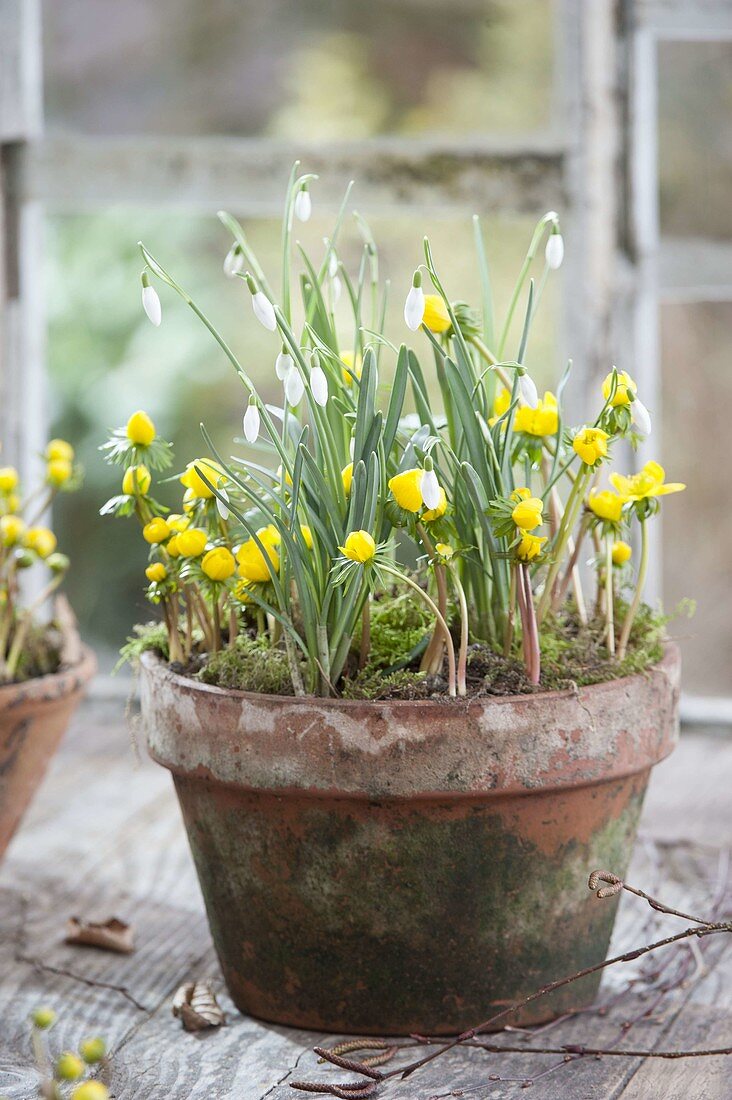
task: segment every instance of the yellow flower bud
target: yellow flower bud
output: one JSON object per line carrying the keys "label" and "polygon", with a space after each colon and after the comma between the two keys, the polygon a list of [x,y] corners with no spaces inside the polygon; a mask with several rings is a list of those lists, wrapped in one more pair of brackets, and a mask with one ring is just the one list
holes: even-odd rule
{"label": "yellow flower bud", "polygon": [[151,487],[151,476],[149,471],[145,465],[139,465],[130,467],[125,471],[122,484],[122,490],[125,495],[134,495],[136,490],[141,495],[145,495]]}
{"label": "yellow flower bud", "polygon": [[275,545],[266,539],[262,540],[267,559],[253,538],[243,543],[236,552],[239,576],[244,580],[253,583],[262,583],[270,580],[270,572],[266,562],[268,558],[275,573],[279,571],[279,557]]}
{"label": "yellow flower bud", "polygon": [[273,523],[258,529],[256,533],[260,540],[267,545],[277,548],[281,542],[281,537],[277,528]]}
{"label": "yellow flower bud", "polygon": [[188,528],[191,522],[189,517],[179,514],[172,513],[167,516],[166,521],[170,529],[175,532],[180,532]]}
{"label": "yellow flower bud", "polygon": [[166,551],[171,558],[176,558],[180,556],[180,550],[178,544],[179,534],[176,533],[169,539],[165,547]]}
{"label": "yellow flower bud", "polygon": [[[637,391],[637,385],[626,371],[617,372],[617,386],[611,402],[612,407],[624,406],[632,403],[632,397]],[[604,380],[602,386],[602,390],[603,398],[607,401],[610,395],[612,384],[613,372],[611,371]]]}
{"label": "yellow flower bud", "polygon": [[531,490],[527,487],[517,487],[510,495],[510,500],[515,503],[519,503],[521,501],[530,499],[532,496]]}
{"label": "yellow flower bud", "polygon": [[8,466],[0,468],[0,493],[12,493],[18,484],[19,478],[17,470],[13,467]]}
{"label": "yellow flower bud", "polygon": [[12,546],[17,544],[22,538],[26,530],[26,526],[23,520],[18,516],[11,514],[0,517],[0,538],[5,546]]}
{"label": "yellow flower bud", "polygon": [[73,464],[75,451],[71,444],[62,439],[52,439],[47,445],[45,452],[45,457],[48,462],[55,460],[62,460]]}
{"label": "yellow flower bud", "polygon": [[558,408],[556,398],[551,392],[546,391],[543,400],[539,400],[536,409],[526,405],[518,407],[515,413],[513,431],[518,432],[523,432],[536,437],[543,437],[555,435],[558,429]]}
{"label": "yellow flower bud", "polygon": [[17,512],[20,506],[20,497],[15,493],[9,493],[4,501],[0,501],[0,507],[4,504],[6,513]]}
{"label": "yellow flower bud", "polygon": [[220,546],[209,550],[202,559],[201,566],[203,572],[210,579],[217,582],[222,582],[232,576],[236,569],[236,562],[232,553],[228,548]]}
{"label": "yellow flower bud", "polygon": [[155,425],[149,415],[142,410],[138,410],[129,417],[126,427],[126,433],[129,440],[135,445],[145,447],[150,445],[154,440],[156,433]]}
{"label": "yellow flower bud", "polygon": [[425,306],[423,315],[422,322],[428,329],[434,333],[439,334],[446,332],[451,326],[451,322],[446,305],[442,297],[436,294],[425,294],[424,299]]}
{"label": "yellow flower bud", "polygon": [[436,543],[435,549],[440,558],[446,561],[450,560],[454,554],[453,548],[448,543]]}
{"label": "yellow flower bud", "polygon": [[376,550],[375,541],[369,532],[364,530],[349,533],[345,541],[345,545],[339,547],[343,555],[350,560],[363,564],[369,561],[374,557]]}
{"label": "yellow flower bud", "polygon": [[193,489],[187,488],[183,496],[183,502],[184,513],[191,513],[195,508],[197,500],[199,499]]}
{"label": "yellow flower bud", "polygon": [[37,526],[28,529],[25,535],[25,545],[36,553],[40,558],[45,559],[56,551],[57,541],[55,534],[49,528],[45,527]]}
{"label": "yellow flower bud", "polygon": [[596,488],[590,492],[587,502],[588,506],[595,516],[607,522],[618,523],[621,518],[624,499],[616,493],[610,490],[600,490]]}
{"label": "yellow flower bud", "polygon": [[187,465],[186,469],[180,478],[181,483],[187,488],[192,490],[195,496],[204,499],[211,499],[214,494],[196,471],[195,467],[199,468],[216,489],[224,477],[224,472],[218,463],[210,459],[197,459]]}
{"label": "yellow flower bud", "polygon": [[593,466],[601,459],[607,456],[608,452],[607,442],[609,438],[608,434],[601,429],[585,427],[575,436],[572,447],[586,465]]}
{"label": "yellow flower bud", "polygon": [[351,462],[341,470],[341,474],[342,482],[345,493],[347,497],[351,491],[353,476],[353,463]]}
{"label": "yellow flower bud", "polygon": [[59,1080],[70,1081],[77,1080],[84,1072],[84,1062],[74,1052],[66,1051],[58,1057],[55,1070],[56,1076]]}
{"label": "yellow flower bud", "polygon": [[512,518],[517,527],[525,531],[530,531],[542,524],[543,520],[543,501],[539,498],[533,497],[529,497],[516,504],[512,512]]}
{"label": "yellow flower bud", "polygon": [[167,572],[165,566],[160,562],[154,562],[147,566],[145,572],[147,579],[151,582],[161,583],[165,579]]}
{"label": "yellow flower bud", "polygon": [[104,1039],[97,1036],[84,1038],[79,1045],[79,1052],[84,1060],[89,1065],[96,1064],[102,1060],[106,1053],[106,1044]]}
{"label": "yellow flower bud", "polygon": [[342,374],[343,380],[346,385],[351,385],[353,382],[353,375],[360,380],[362,372],[362,360],[360,354],[355,358],[353,350],[346,350],[341,352],[340,357],[341,361],[345,364],[348,370],[342,370]]}
{"label": "yellow flower bud", "polygon": [[628,562],[632,555],[632,548],[628,543],[622,540],[617,540],[613,543],[612,550],[612,561],[614,565],[621,566]]}
{"label": "yellow flower bud", "polygon": [[521,561],[528,562],[539,556],[542,551],[543,544],[547,541],[547,537],[542,537],[536,536],[525,531],[522,535],[519,543],[516,549],[517,555]]}
{"label": "yellow flower bud", "polygon": [[426,510],[422,516],[422,520],[429,523],[441,518],[446,512],[447,508],[447,500],[444,488],[440,487],[440,499],[439,503],[435,508]]}
{"label": "yellow flower bud", "polygon": [[312,532],[310,526],[306,525],[301,525],[300,528],[301,534],[306,546],[309,550],[313,549],[314,542]]}
{"label": "yellow flower bud", "polygon": [[142,532],[144,539],[151,544],[157,544],[166,540],[171,533],[171,528],[164,518],[160,517],[155,517],[144,526]]}
{"label": "yellow flower bud", "polygon": [[204,552],[208,538],[206,530],[198,528],[189,528],[179,533],[176,539],[178,552],[185,557],[198,557]]}
{"label": "yellow flower bud", "polygon": [[70,1100],[109,1100],[109,1091],[105,1085],[100,1081],[94,1079],[88,1080],[76,1086],[71,1094]]}
{"label": "yellow flower bud", "polygon": [[43,1006],[33,1011],[31,1018],[33,1025],[40,1030],[46,1030],[52,1027],[58,1017],[56,1013],[53,1009]]}
{"label": "yellow flower bud", "polygon": [[48,484],[55,488],[59,488],[67,482],[72,477],[73,469],[71,462],[66,459],[60,458],[50,459],[47,465],[46,477]]}
{"label": "yellow flower bud", "polygon": [[420,512],[423,502],[421,487],[424,470],[416,468],[412,468],[396,475],[389,480],[388,486],[398,505],[405,510],[414,513]]}

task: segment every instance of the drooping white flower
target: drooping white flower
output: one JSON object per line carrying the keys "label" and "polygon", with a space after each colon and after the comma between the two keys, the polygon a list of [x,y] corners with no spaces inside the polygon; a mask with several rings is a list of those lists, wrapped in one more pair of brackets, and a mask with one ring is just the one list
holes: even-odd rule
{"label": "drooping white flower", "polygon": [[561,266],[564,256],[564,244],[562,235],[557,231],[553,231],[547,239],[545,250],[545,257],[547,265],[551,270],[556,270]]}
{"label": "drooping white flower", "polygon": [[250,397],[249,403],[243,419],[243,429],[245,437],[249,443],[253,443],[257,440],[260,430],[260,415],[258,407],[254,398]]}
{"label": "drooping white flower", "polygon": [[334,275],[331,282],[333,306],[337,303],[340,298],[342,291],[342,282],[338,275]]}
{"label": "drooping white flower", "polygon": [[635,396],[631,408],[633,421],[643,435],[649,436],[652,431],[652,423],[649,411],[643,403]]}
{"label": "drooping white flower", "polygon": [[275,372],[277,377],[280,381],[284,382],[288,376],[294,365],[292,357],[283,349],[278,355],[275,362]]}
{"label": "drooping white flower", "polygon": [[309,192],[306,186],[300,189],[295,197],[294,204],[294,212],[296,217],[302,222],[306,222],[310,219],[312,211],[312,204]]}
{"label": "drooping white flower", "polygon": [[354,458],[355,448],[355,435],[352,435],[349,442],[349,452],[352,462]]}
{"label": "drooping white flower", "polygon": [[439,483],[434,469],[425,467],[421,482],[421,493],[424,505],[428,509],[433,509],[438,507],[441,500]]}
{"label": "drooping white flower", "polygon": [[[223,520],[227,520],[229,518],[230,512],[226,504],[217,495],[216,500],[216,505],[218,513]],[[225,501],[228,501],[228,496],[224,488],[219,488],[218,492]]]}
{"label": "drooping white flower", "polygon": [[533,409],[538,407],[539,400],[537,388],[533,380],[528,373],[519,376],[519,392],[523,403]]}
{"label": "drooping white flower", "polygon": [[287,400],[290,405],[295,406],[299,404],[304,392],[304,384],[301,375],[297,369],[292,369],[285,380],[285,395]]}
{"label": "drooping white flower", "polygon": [[421,325],[424,314],[425,306],[425,302],[424,293],[421,286],[421,273],[416,271],[413,278],[413,282],[406,299],[404,309],[404,317],[407,327],[412,331],[417,331]]}
{"label": "drooping white flower", "polygon": [[311,370],[310,379],[310,386],[313,398],[319,406],[323,407],[327,404],[328,398],[328,384],[326,376],[322,368],[318,364]]}
{"label": "drooping white flower", "polygon": [[229,251],[224,259],[223,266],[224,274],[229,278],[234,278],[243,271],[244,265],[244,256],[240,245],[236,242]]}
{"label": "drooping white flower", "polygon": [[277,324],[275,312],[273,305],[263,292],[257,290],[252,297],[252,303],[254,314],[263,326],[270,331],[275,331]]}
{"label": "drooping white flower", "polygon": [[329,253],[328,266],[328,273],[331,278],[335,278],[338,274],[339,264],[338,258],[334,250]]}
{"label": "drooping white flower", "polygon": [[156,290],[150,283],[147,273],[143,273],[141,278],[142,286],[142,302],[143,308],[150,322],[157,327],[160,326],[162,318],[162,312],[160,300]]}

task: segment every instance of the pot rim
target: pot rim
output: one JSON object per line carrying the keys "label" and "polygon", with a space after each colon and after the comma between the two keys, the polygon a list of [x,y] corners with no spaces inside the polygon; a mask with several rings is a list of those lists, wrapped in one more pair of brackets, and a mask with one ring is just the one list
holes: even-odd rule
{"label": "pot rim", "polygon": [[19,702],[52,702],[80,691],[96,672],[97,662],[95,654],[89,646],[81,644],[81,657],[72,664],[63,665],[54,672],[22,681],[0,685],[0,711],[11,708]]}
{"label": "pot rim", "polygon": [[537,705],[542,702],[577,697],[585,692],[605,688],[611,685],[620,687],[634,683],[654,673],[677,665],[681,659],[679,649],[675,642],[666,641],[661,659],[640,672],[581,686],[507,695],[483,695],[453,698],[449,697],[411,700],[405,699],[346,699],[313,695],[295,696],[260,693],[220,687],[202,682],[175,672],[156,651],[148,650],[141,654],[140,661],[153,673],[171,681],[183,691],[196,692],[256,703],[261,706],[264,701],[273,705],[304,706],[316,704],[346,711],[365,707],[377,709],[385,707],[399,711],[406,708],[424,710],[448,707],[452,709],[475,706],[524,704]]}

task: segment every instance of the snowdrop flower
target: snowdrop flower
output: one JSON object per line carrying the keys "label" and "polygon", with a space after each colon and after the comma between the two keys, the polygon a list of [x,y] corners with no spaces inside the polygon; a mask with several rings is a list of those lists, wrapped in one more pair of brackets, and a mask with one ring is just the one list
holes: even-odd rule
{"label": "snowdrop flower", "polygon": [[564,245],[563,238],[556,224],[547,240],[545,250],[545,257],[547,265],[551,270],[555,270],[559,268],[563,262],[564,252]]}
{"label": "snowdrop flower", "polygon": [[277,324],[276,316],[274,306],[263,292],[257,289],[256,283],[254,279],[251,275],[247,275],[247,282],[252,298],[252,305],[254,314],[263,326],[270,331],[275,331]]}
{"label": "snowdrop flower", "polygon": [[632,403],[631,409],[633,421],[643,435],[650,435],[652,430],[652,423],[649,411],[639,398],[635,397]]}
{"label": "snowdrop flower", "polygon": [[216,498],[216,507],[221,519],[225,521],[229,518],[230,512],[224,501],[228,501],[228,496],[224,488],[219,488],[218,492],[224,500],[219,499],[218,495]]}
{"label": "snowdrop flower", "polygon": [[332,291],[333,306],[337,303],[340,298],[342,290],[342,283],[338,275],[334,275],[331,283]]}
{"label": "snowdrop flower", "polygon": [[339,265],[338,257],[335,252],[331,250],[328,261],[328,272],[331,278],[335,279],[338,273]]}
{"label": "snowdrop flower", "polygon": [[302,398],[304,391],[304,383],[298,370],[293,368],[288,375],[285,381],[285,395],[289,404],[293,406],[297,406]]}
{"label": "snowdrop flower", "polygon": [[141,277],[142,289],[142,302],[143,308],[148,318],[153,325],[157,327],[161,325],[162,313],[160,299],[154,287],[150,285],[149,277],[147,272],[143,272]]}
{"label": "snowdrop flower", "polygon": [[277,357],[275,363],[275,370],[276,376],[280,381],[284,382],[288,376],[294,365],[293,360],[284,346]]}
{"label": "snowdrop flower", "polygon": [[538,408],[539,400],[537,388],[533,380],[528,373],[519,376],[519,392],[523,403],[533,409]]}
{"label": "snowdrop flower", "polygon": [[420,486],[423,503],[427,509],[434,509],[439,506],[441,499],[440,488],[437,476],[434,470],[431,458],[427,457],[424,464],[424,470]]}
{"label": "snowdrop flower", "polygon": [[425,306],[425,299],[421,284],[421,273],[418,269],[414,274],[413,278],[413,282],[406,299],[404,309],[404,317],[407,327],[412,331],[417,331],[421,325],[424,314]]}
{"label": "snowdrop flower", "polygon": [[223,270],[225,275],[229,278],[234,278],[243,271],[244,263],[244,256],[240,245],[236,242],[229,251],[226,256],[223,263]]}
{"label": "snowdrop flower", "polygon": [[352,462],[354,458],[355,448],[355,435],[352,435],[350,439],[349,446],[349,453]]}
{"label": "snowdrop flower", "polygon": [[249,443],[253,443],[257,440],[260,430],[260,413],[254,396],[250,394],[249,403],[243,419],[243,429],[245,437]]}
{"label": "snowdrop flower", "polygon": [[294,203],[294,212],[296,217],[302,222],[306,222],[310,219],[312,211],[312,204],[310,195],[306,184],[301,187],[296,196]]}
{"label": "snowdrop flower", "polygon": [[311,363],[313,364],[310,375],[310,387],[313,398],[318,405],[324,408],[327,403],[328,399],[328,384],[326,376],[320,364],[317,353],[313,353]]}

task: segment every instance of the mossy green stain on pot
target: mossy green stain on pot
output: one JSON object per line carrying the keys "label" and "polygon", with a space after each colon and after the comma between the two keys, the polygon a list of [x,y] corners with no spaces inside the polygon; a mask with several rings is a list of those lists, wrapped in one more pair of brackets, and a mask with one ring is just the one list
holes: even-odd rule
{"label": "mossy green stain on pot", "polygon": [[[228,990],[242,1010],[269,1020],[322,1030],[367,1033],[454,1032],[475,1023],[543,984],[605,958],[617,901],[597,901],[586,887],[588,872],[599,866],[624,874],[651,765],[668,753],[675,741],[678,662],[673,654],[651,675],[585,689],[475,706],[351,704],[318,700],[279,700],[196,687],[148,658],[143,674],[143,714],[151,750],[173,773]],[[522,1022],[541,1020],[592,999],[599,978],[565,988],[533,1006]]]}

